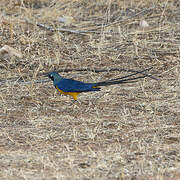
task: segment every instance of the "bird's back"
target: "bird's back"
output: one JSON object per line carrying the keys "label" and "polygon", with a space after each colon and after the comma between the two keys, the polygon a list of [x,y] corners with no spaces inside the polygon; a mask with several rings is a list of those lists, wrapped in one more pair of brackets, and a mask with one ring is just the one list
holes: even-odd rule
{"label": "bird's back", "polygon": [[98,91],[101,89],[93,86],[95,86],[95,83],[86,83],[79,81],[71,79],[65,79],[65,78],[61,80],[60,81],[55,83],[54,85],[56,88],[56,86],[60,89],[65,92],[85,92],[94,91]]}

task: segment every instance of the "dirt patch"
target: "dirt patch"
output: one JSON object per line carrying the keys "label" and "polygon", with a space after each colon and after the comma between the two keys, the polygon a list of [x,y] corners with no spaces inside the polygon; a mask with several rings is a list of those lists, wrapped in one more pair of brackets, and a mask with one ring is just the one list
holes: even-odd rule
{"label": "dirt patch", "polygon": [[[2,0],[0,4],[1,9],[0,24],[0,48],[7,45],[22,53],[23,59],[11,54],[0,54],[0,128],[0,179],[122,179],[179,179],[180,143],[180,109],[179,81],[180,32],[179,23],[180,18],[179,1],[159,1],[158,3],[150,1],[111,1],[103,0],[97,1],[93,0],[51,1],[42,0],[36,1],[32,0],[20,1],[16,0],[9,2]],[[100,72],[86,71],[80,72],[75,70],[80,68],[101,69],[119,68],[141,70],[152,66],[151,74],[159,78],[158,82],[148,77],[136,83],[105,87],[99,92],[80,94],[78,102],[73,102],[72,97],[62,96],[56,91],[51,82],[43,74],[54,70],[61,71],[61,75],[86,82],[93,82],[116,78],[127,75],[127,72],[119,71]],[[143,19],[150,26],[144,27],[139,26]],[[67,69],[74,69],[74,71],[62,72]]]}

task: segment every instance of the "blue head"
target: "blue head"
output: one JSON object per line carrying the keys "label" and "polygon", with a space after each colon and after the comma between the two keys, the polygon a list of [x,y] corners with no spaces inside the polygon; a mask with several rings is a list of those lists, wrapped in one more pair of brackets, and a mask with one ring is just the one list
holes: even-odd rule
{"label": "blue head", "polygon": [[58,82],[59,84],[59,80],[60,82],[63,78],[56,72],[52,72],[48,74],[48,76],[53,82],[55,86]]}

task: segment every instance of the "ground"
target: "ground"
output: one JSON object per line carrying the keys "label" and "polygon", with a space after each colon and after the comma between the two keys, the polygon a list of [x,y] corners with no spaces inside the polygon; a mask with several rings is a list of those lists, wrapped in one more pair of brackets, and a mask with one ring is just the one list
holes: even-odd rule
{"label": "ground", "polygon": [[[1,0],[0,5],[1,12],[0,23],[0,48],[7,45],[17,50],[23,57],[10,54],[1,54],[0,59],[0,167],[0,179],[18,180],[23,179],[29,180],[83,179],[106,179],[110,180],[123,179],[176,180],[180,179],[180,104],[179,85],[180,32],[179,19],[180,21],[179,1],[150,1],[134,0],[128,1],[92,0],[88,1],[84,0],[50,0],[17,0],[11,1]],[[121,69],[143,70],[150,67],[154,68],[148,72],[160,80],[157,81],[148,77],[140,80],[136,83],[103,87],[100,92],[96,92],[80,94],[77,103],[69,96],[60,95],[54,88],[52,83],[44,74],[55,70],[65,77],[72,78],[86,82],[94,82],[121,77],[130,73]],[[96,69],[110,71],[95,72]],[[150,25],[143,28],[142,23]],[[87,71],[77,71],[80,69],[87,69]],[[111,71],[114,67],[117,71]]]}

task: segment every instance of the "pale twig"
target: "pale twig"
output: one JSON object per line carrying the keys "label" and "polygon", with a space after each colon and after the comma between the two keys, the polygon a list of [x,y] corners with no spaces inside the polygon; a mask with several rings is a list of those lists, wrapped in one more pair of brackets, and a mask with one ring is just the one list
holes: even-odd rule
{"label": "pale twig", "polygon": [[[153,68],[149,68],[147,69],[142,71],[138,71],[130,69],[129,70],[121,68],[102,69],[93,69],[87,68],[83,68],[81,69],[66,69],[56,70],[56,72],[66,72],[81,71],[79,72],[91,71],[95,73],[107,72],[118,71],[123,72],[121,71],[127,72],[131,72],[136,73],[133,75],[140,73],[138,74],[146,75],[144,76],[149,77],[155,80],[159,80],[158,78],[154,77],[151,75],[150,75],[143,72],[151,69]],[[42,83],[50,81],[48,80],[44,80],[46,79],[41,80],[37,80],[25,81],[26,80],[25,75],[23,78],[22,76],[20,77],[9,78],[5,80],[0,80],[0,85],[6,84],[6,83],[10,84],[15,83],[13,84],[20,83],[26,84],[35,83]],[[39,76],[46,76],[50,73],[48,72],[46,73],[39,74]],[[29,75],[28,77],[34,77],[30,75]],[[126,76],[127,77],[130,75]]]}
{"label": "pale twig", "polygon": [[[70,29],[60,28],[55,29],[51,27],[37,22],[38,23],[34,23],[27,19],[25,19],[26,23],[33,24],[31,25],[35,24],[39,27],[50,31],[53,32],[57,31],[60,32],[65,32],[79,34],[83,35],[87,35],[87,33],[94,33],[99,34],[102,32],[98,32],[97,29],[102,28],[100,29],[107,27],[117,24],[125,22],[129,21],[128,20],[140,15],[140,14],[144,14],[142,13],[147,12],[153,9],[154,9],[154,7],[150,7],[152,8],[146,9],[131,16],[125,19],[120,20],[101,26],[103,25],[101,25],[97,27],[93,30],[74,30]],[[112,34],[118,34],[120,33],[115,33],[109,32]],[[105,32],[105,34],[110,34],[107,32]],[[61,33],[59,34],[62,36],[64,36]]]}

